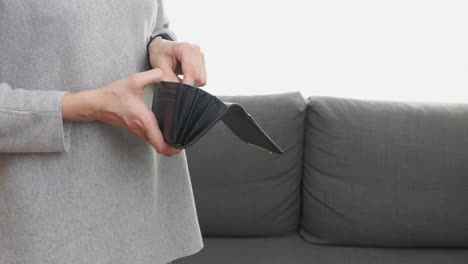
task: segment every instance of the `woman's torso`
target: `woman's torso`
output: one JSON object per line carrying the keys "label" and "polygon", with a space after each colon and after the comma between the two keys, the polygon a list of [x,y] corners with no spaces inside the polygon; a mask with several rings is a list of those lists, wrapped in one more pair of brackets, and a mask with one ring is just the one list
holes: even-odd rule
{"label": "woman's torso", "polygon": [[[202,245],[184,152],[172,158],[167,158],[155,153],[149,144],[119,128],[97,122],[73,122],[70,137],[70,151],[58,153],[0,153],[0,263],[162,263],[199,250]],[[34,90],[73,90],[94,89],[120,78],[148,69],[146,45],[152,29],[157,10],[156,1],[74,1],[58,0],[52,1],[0,0],[0,82],[8,82],[12,87]],[[146,103],[150,103],[151,89],[147,89]]]}

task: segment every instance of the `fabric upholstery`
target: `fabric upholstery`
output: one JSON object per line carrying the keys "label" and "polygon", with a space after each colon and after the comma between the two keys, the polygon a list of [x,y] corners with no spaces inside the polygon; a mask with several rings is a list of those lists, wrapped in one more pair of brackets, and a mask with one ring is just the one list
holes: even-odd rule
{"label": "fabric upholstery", "polygon": [[468,104],[462,104],[370,101],[324,97],[311,97],[307,110],[304,158],[303,215],[300,234],[310,242],[321,244],[395,247],[457,247],[468,246]]}
{"label": "fabric upholstery", "polygon": [[266,236],[283,234],[297,229],[299,224],[303,145],[304,122],[306,105],[303,97],[299,92],[271,95],[243,96],[218,96],[222,101],[237,102],[243,105],[246,109],[265,131],[285,152],[281,155],[269,153],[251,146],[238,139],[222,122],[218,123],[197,142],[186,150],[202,235],[211,236]]}
{"label": "fabric upholstery", "polygon": [[220,263],[225,264],[281,264],[466,264],[468,259],[468,249],[409,249],[375,248],[346,247],[318,245],[311,244],[306,242],[296,234],[282,237],[232,238],[218,238],[212,237],[208,238],[204,237],[204,248],[199,252],[193,255],[176,260],[172,264],[216,264]]}

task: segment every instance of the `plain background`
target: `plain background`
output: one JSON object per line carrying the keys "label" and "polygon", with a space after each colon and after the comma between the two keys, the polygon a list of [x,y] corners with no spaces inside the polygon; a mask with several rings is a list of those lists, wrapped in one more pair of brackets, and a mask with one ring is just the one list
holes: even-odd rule
{"label": "plain background", "polygon": [[340,0],[313,1],[297,0],[282,1],[274,0],[238,0],[234,1],[190,0],[164,0],[172,28],[180,41],[192,42],[201,46],[206,58],[208,81],[204,89],[216,95],[236,94],[240,95],[277,93],[298,90],[306,97],[313,95],[324,95],[367,99],[468,102],[468,1],[440,0],[394,0],[390,1]]}

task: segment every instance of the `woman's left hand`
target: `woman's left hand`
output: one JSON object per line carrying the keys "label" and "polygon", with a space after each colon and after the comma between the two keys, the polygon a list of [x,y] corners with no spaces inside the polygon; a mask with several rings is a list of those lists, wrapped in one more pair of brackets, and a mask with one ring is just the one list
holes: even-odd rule
{"label": "woman's left hand", "polygon": [[[153,68],[158,68],[162,69],[166,77],[171,81],[178,82],[182,81],[183,83],[199,87],[205,85],[207,78],[204,55],[198,45],[185,42],[181,42],[166,40],[159,37],[153,39],[149,45],[149,57],[150,63]],[[183,75],[183,80],[181,80],[177,75]]]}

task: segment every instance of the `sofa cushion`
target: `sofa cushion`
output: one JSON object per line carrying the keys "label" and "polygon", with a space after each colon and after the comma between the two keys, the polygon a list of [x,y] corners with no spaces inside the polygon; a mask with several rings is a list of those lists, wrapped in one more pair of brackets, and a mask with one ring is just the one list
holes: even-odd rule
{"label": "sofa cushion", "polygon": [[316,245],[305,242],[296,234],[291,236],[275,237],[251,238],[218,238],[212,237],[203,239],[204,243],[204,247],[200,251],[195,254],[173,261],[174,264],[253,264],[340,264],[344,263],[349,264],[448,264],[466,264],[468,259],[468,249],[404,249],[348,247]]}
{"label": "sofa cushion", "polygon": [[251,146],[238,139],[222,122],[218,123],[194,145],[186,150],[200,225],[203,234],[207,236],[265,236],[282,234],[298,229],[299,224],[303,145],[303,140],[305,112],[305,99],[299,92],[273,95],[243,96],[218,96],[222,101],[237,102],[243,105],[246,109],[265,131],[284,151],[281,155],[269,153],[263,150]]}
{"label": "sofa cushion", "polygon": [[304,161],[303,212],[300,234],[308,241],[320,244],[403,247],[435,247],[468,246],[468,105],[460,104],[370,101],[324,97],[310,97],[307,109]]}

